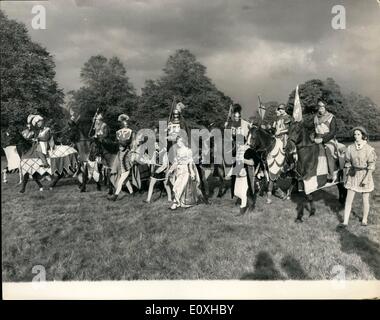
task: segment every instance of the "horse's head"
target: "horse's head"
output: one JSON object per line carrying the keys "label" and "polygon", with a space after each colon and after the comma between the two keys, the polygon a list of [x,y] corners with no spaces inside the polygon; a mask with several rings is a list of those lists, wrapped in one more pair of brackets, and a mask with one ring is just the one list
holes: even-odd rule
{"label": "horse's head", "polygon": [[260,151],[267,149],[272,143],[274,139],[270,133],[266,130],[261,128],[262,127],[255,126],[253,125],[250,130],[249,132],[248,141],[248,145],[253,149]]}
{"label": "horse's head", "polygon": [[294,144],[297,145],[302,141],[303,132],[304,130],[302,122],[294,122],[290,125],[288,133],[288,140]]}

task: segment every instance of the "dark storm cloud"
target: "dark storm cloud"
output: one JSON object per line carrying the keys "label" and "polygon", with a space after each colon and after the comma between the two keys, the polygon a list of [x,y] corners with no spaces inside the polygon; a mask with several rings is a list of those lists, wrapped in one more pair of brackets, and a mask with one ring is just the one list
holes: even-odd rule
{"label": "dark storm cloud", "polygon": [[[143,86],[145,80],[158,77],[169,55],[179,48],[189,48],[208,69],[208,74],[221,90],[246,106],[247,110],[253,110],[259,93],[266,100],[286,101],[289,93],[297,84],[309,79],[333,77],[347,89],[357,91],[370,96],[379,104],[380,96],[378,90],[380,63],[379,55],[380,19],[380,7],[375,0],[351,1],[325,0],[321,1],[301,0],[233,0],[192,0],[188,1],[172,0],[128,1],[73,0],[41,2],[47,9],[47,30],[32,30],[30,26],[31,15],[30,11],[35,2],[5,2],[0,5],[10,17],[26,23],[33,39],[44,45],[55,56],[57,67],[57,80],[66,91],[80,87],[79,75],[81,66],[92,54],[117,55],[126,65],[130,77],[137,88]],[[331,7],[341,3],[346,7],[347,21],[347,30],[333,30],[331,26]]]}

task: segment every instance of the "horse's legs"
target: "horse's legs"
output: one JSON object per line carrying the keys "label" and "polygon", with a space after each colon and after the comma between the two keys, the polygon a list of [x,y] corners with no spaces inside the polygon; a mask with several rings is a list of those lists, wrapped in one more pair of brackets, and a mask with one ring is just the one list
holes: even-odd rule
{"label": "horse's legs", "polygon": [[[204,168],[200,166],[201,182],[201,188],[202,194],[206,203],[211,195],[210,187],[209,182],[208,180],[211,175],[212,177],[212,169],[210,168]],[[219,190],[220,192],[220,188],[223,186],[219,186]]]}
{"label": "horse's legs", "polygon": [[43,185],[41,183],[39,178],[37,177],[41,176],[37,173],[34,173],[32,176],[33,179],[36,183],[40,189],[40,191],[43,191]]}
{"label": "horse's legs", "polygon": [[216,171],[217,177],[219,180],[219,188],[217,196],[219,198],[223,196],[227,190],[227,187],[225,186],[224,179],[224,170],[222,165],[216,165]]}
{"label": "horse's legs", "polygon": [[315,205],[313,199],[312,195],[310,194],[308,195],[307,196],[307,201],[309,202],[310,208],[310,215],[308,216],[314,216],[316,211]]}
{"label": "horse's legs", "polygon": [[297,217],[295,221],[296,223],[303,222],[302,218],[303,218],[305,202],[306,202],[307,197],[304,193],[304,196],[302,200],[297,203]]}
{"label": "horse's legs", "polygon": [[231,177],[231,199],[233,199],[235,195],[235,187],[236,177],[237,176],[233,175]]}
{"label": "horse's legs", "polygon": [[272,202],[271,197],[274,186],[274,182],[271,180],[270,179],[268,184],[267,199],[267,204],[271,204]]}
{"label": "horse's legs", "polygon": [[27,183],[29,179],[29,173],[25,173],[23,177],[22,184],[21,188],[19,192],[22,193],[24,193],[26,188]]}
{"label": "horse's legs", "polygon": [[80,186],[80,192],[86,192],[86,187],[88,179],[88,164],[89,163],[85,162],[83,164],[82,178],[82,182]]}
{"label": "horse's legs", "polygon": [[108,191],[108,195],[112,195],[114,193],[114,189],[115,189],[111,181],[111,169],[109,168],[107,168],[107,177]]}
{"label": "horse's legs", "polygon": [[64,173],[60,173],[62,174],[57,174],[53,176],[53,178],[49,187],[51,189],[55,187],[57,183],[64,175]]}
{"label": "horse's legs", "polygon": [[7,174],[8,168],[6,168],[2,170],[3,178],[3,183],[7,183],[8,182],[7,179]]}
{"label": "horse's legs", "polygon": [[251,193],[253,204],[252,202],[251,209],[253,209],[255,208],[257,195],[255,191],[255,182],[256,184],[255,177],[255,171],[256,171],[254,166],[248,166],[247,169],[248,176],[249,186]]}

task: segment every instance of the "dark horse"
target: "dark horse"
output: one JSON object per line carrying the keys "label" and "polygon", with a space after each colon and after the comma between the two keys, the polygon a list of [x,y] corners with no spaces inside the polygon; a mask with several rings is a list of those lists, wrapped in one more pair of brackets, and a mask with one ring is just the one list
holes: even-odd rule
{"label": "dark horse", "polygon": [[[236,156],[236,145],[231,136],[232,142],[231,149],[226,151],[224,141],[225,137],[220,137],[222,138],[218,146],[215,142],[215,137],[212,133],[212,129],[218,129],[212,126],[207,128],[208,134],[203,136],[199,145],[199,152],[198,156],[200,160],[199,164],[197,166],[201,181],[201,188],[205,199],[208,200],[211,194],[208,178],[212,176],[216,177],[218,182],[218,192],[217,197],[222,197],[226,192],[228,188],[225,184],[227,171],[231,166],[235,166],[237,163],[226,163],[225,154],[229,152],[231,153],[232,158]],[[255,169],[259,161],[256,155],[248,144],[244,156],[244,168],[246,169],[248,182],[248,191],[253,201],[249,209],[253,210],[256,204],[255,181]],[[234,188],[235,186],[236,178],[233,174],[230,178],[231,194],[232,199],[235,195]],[[214,161],[218,158],[223,161],[221,163]],[[219,157],[215,157],[214,158],[215,153],[219,153]],[[248,207],[247,207],[241,211],[245,212]]]}
{"label": "dark horse", "polygon": [[[84,120],[83,121],[79,115],[75,120],[71,119],[68,124],[68,128],[66,134],[68,140],[75,148],[78,152],[78,157],[79,165],[76,174],[79,181],[79,187],[81,192],[86,192],[86,188],[92,177],[96,182],[98,192],[101,190],[101,185],[102,179],[107,186],[107,171],[104,165],[95,161],[89,161],[95,157],[91,154],[92,150],[91,145],[92,141],[86,133],[90,128],[89,122]],[[102,156],[107,162],[112,163],[115,152],[107,152]],[[52,182],[53,188],[62,176],[59,176],[54,178]],[[99,175],[95,177],[95,171]],[[110,184],[109,182],[109,187],[111,188]]]}
{"label": "dark horse", "polygon": [[[318,163],[321,145],[316,144],[315,142],[311,140],[311,134],[314,129],[314,125],[307,125],[307,123],[302,121],[303,122],[296,122],[291,125],[289,132],[289,139],[296,147],[298,159],[295,170],[298,178],[298,182],[302,185],[305,180],[309,179],[316,174],[316,170]],[[305,201],[298,205],[296,222],[301,222],[306,204],[308,203],[310,207],[310,216],[315,215],[316,211],[312,196],[313,192],[307,194],[303,192],[305,196]],[[344,204],[346,195],[346,191],[340,178],[338,179],[337,185],[339,193],[339,203]],[[338,177],[342,177],[342,170],[339,170]]]}

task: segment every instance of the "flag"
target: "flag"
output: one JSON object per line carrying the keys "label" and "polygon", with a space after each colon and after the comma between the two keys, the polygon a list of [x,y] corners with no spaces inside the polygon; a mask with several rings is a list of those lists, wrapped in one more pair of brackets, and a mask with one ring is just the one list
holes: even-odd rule
{"label": "flag", "polygon": [[295,122],[299,122],[302,121],[302,108],[299,95],[299,86],[297,85],[296,89],[294,102],[293,117]]}
{"label": "flag", "polygon": [[261,119],[262,120],[263,120],[266,112],[266,108],[265,105],[262,104],[260,100],[260,97],[258,97],[258,112]]}

